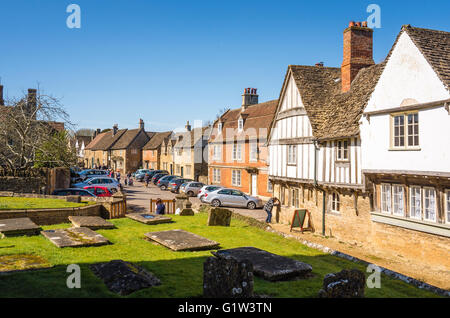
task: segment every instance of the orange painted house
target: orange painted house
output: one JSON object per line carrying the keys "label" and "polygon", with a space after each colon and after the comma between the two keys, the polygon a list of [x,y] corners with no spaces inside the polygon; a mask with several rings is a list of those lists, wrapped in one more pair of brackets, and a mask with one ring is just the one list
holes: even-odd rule
{"label": "orange painted house", "polygon": [[208,144],[209,153],[208,176],[210,184],[215,184],[230,188],[238,189],[245,193],[266,198],[272,196],[272,189],[268,177],[268,159],[267,134],[277,108],[277,99],[259,104],[256,89],[246,88],[242,97],[242,107],[226,111],[220,118],[215,121]]}
{"label": "orange painted house", "polygon": [[143,168],[148,169],[161,170],[162,168],[160,162],[162,147],[163,142],[167,139],[169,139],[172,133],[171,131],[167,132],[159,132],[154,135],[143,148],[142,152],[143,156]]}

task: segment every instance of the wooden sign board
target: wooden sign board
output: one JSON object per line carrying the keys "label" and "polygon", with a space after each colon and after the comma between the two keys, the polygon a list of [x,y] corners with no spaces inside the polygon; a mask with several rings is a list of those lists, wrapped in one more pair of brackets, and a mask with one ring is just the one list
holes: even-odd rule
{"label": "wooden sign board", "polygon": [[[301,233],[305,230],[310,230],[311,228],[310,224],[311,218],[310,213],[309,211],[305,209],[300,209],[302,210],[295,210],[294,212],[293,219],[292,219],[290,231],[292,231],[293,228],[298,227],[301,229]],[[308,225],[305,229],[304,225],[305,219],[307,215],[308,217]]]}

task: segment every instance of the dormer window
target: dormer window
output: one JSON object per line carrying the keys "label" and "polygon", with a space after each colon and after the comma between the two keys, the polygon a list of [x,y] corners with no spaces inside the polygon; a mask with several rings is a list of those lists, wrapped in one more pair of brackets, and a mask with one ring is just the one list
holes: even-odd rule
{"label": "dormer window", "polygon": [[243,130],[244,122],[243,118],[239,118],[238,123],[238,131],[242,131]]}
{"label": "dormer window", "polygon": [[223,126],[222,122],[219,122],[218,125],[218,133],[220,134],[222,131]]}

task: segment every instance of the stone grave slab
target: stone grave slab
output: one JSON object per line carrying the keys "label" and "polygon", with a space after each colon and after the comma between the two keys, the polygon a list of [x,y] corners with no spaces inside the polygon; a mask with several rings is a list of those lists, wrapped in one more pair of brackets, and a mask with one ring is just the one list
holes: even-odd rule
{"label": "stone grave slab", "polygon": [[128,295],[136,291],[154,286],[160,285],[161,283],[159,279],[150,272],[147,271],[143,268],[134,264],[120,260],[115,260],[105,263],[100,263],[91,265],[90,268],[94,273],[97,276],[102,280],[110,291],[123,295]]}
{"label": "stone grave slab", "polygon": [[11,236],[28,235],[38,235],[41,229],[38,225],[37,225],[29,218],[16,218],[12,219],[4,219],[0,220],[0,238]]}
{"label": "stone grave slab", "polygon": [[242,248],[237,248],[225,250],[221,250],[214,253],[214,255],[233,258],[238,261],[249,260],[253,265],[254,274],[268,281],[277,281],[288,280],[296,278],[307,278],[310,274],[312,270],[312,266],[308,264],[289,258],[271,253],[254,247],[240,247]]}
{"label": "stone grave slab", "polygon": [[147,238],[175,251],[192,251],[213,249],[217,249],[220,243],[213,241],[189,232],[182,230],[176,229],[178,230],[173,230],[157,232],[150,232],[145,234],[146,238]]}
{"label": "stone grave slab", "polygon": [[149,213],[131,213],[126,215],[126,217],[145,224],[152,225],[164,223],[171,223],[172,219],[168,216]]}
{"label": "stone grave slab", "polygon": [[51,268],[52,266],[48,261],[41,257],[37,255],[29,254],[14,254],[10,255],[4,255],[0,256],[0,274],[4,274],[21,271],[25,271],[41,269]]}
{"label": "stone grave slab", "polygon": [[41,234],[50,240],[52,243],[61,248],[66,247],[79,247],[98,246],[102,245],[109,244],[109,242],[106,238],[99,234],[88,228],[80,227],[75,227],[71,228],[65,229],[60,229],[41,231]]}
{"label": "stone grave slab", "polygon": [[68,218],[72,223],[75,227],[83,227],[88,228],[92,230],[103,229],[111,229],[115,228],[114,224],[111,223],[100,217],[96,216],[69,216]]}

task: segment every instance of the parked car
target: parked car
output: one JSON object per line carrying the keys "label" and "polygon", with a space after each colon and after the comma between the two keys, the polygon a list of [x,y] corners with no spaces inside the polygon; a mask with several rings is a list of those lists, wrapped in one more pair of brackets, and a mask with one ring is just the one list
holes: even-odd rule
{"label": "parked car", "polygon": [[210,204],[215,207],[223,206],[238,207],[252,209],[259,208],[263,208],[263,203],[261,199],[257,197],[250,196],[245,194],[241,191],[234,189],[221,189],[205,194],[203,198],[203,201]]}
{"label": "parked car", "polygon": [[108,175],[108,171],[104,170],[94,169],[87,169],[89,170],[84,170],[79,173],[78,173],[82,182],[90,178],[99,177],[107,177]]}
{"label": "parked car", "polygon": [[175,178],[169,182],[168,189],[169,190],[173,193],[179,193],[179,189],[181,185],[185,183],[195,181],[191,179],[179,178]]}
{"label": "parked car", "polygon": [[149,173],[154,170],[148,169],[139,169],[135,172],[134,177],[137,180],[135,181],[140,181],[142,182],[146,173]]}
{"label": "parked car", "polygon": [[77,188],[69,188],[65,189],[58,189],[53,191],[52,194],[53,195],[60,196],[64,196],[77,195],[91,197],[96,197],[96,195],[89,191],[89,190]]}
{"label": "parked car", "polygon": [[199,182],[189,182],[185,184],[182,184],[180,187],[180,193],[184,193],[188,196],[193,197],[197,195],[202,188],[203,188],[204,184]]}
{"label": "parked car", "polygon": [[98,186],[87,186],[83,188],[91,192],[97,196],[98,197],[111,197],[113,194],[114,193],[107,188],[108,187]]}
{"label": "parked car", "polygon": [[170,181],[176,178],[181,178],[180,176],[170,175],[166,175],[159,179],[156,185],[163,191],[167,190],[168,186]]}
{"label": "parked car", "polygon": [[202,202],[203,202],[203,198],[206,193],[209,193],[223,188],[222,186],[210,185],[204,185],[199,191],[197,195],[197,198]]}
{"label": "parked car", "polygon": [[152,183],[156,185],[159,179],[169,174],[164,172],[162,173],[160,173],[154,174],[151,180]]}
{"label": "parked car", "polygon": [[118,191],[122,187],[120,183],[116,180],[112,178],[106,177],[98,177],[94,178],[88,179],[83,182],[74,184],[73,187],[78,188],[84,188],[90,186],[100,186],[108,188],[108,189],[114,193]]}

